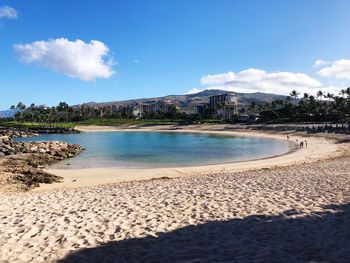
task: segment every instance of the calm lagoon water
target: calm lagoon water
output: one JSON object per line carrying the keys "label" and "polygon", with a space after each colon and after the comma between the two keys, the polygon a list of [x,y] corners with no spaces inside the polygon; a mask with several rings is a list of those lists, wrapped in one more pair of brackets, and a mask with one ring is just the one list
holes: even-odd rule
{"label": "calm lagoon water", "polygon": [[38,137],[21,138],[21,141],[46,141],[57,140],[82,145],[86,150],[76,157],[62,161],[54,165],[54,168],[64,168],[68,169],[81,168],[106,167],[133,168],[146,168],[190,166],[232,162],[237,161],[257,159],[287,153],[291,147],[288,142],[262,138],[235,137],[219,135],[211,135],[191,133],[165,132],[88,132],[77,134],[56,134],[42,135]]}

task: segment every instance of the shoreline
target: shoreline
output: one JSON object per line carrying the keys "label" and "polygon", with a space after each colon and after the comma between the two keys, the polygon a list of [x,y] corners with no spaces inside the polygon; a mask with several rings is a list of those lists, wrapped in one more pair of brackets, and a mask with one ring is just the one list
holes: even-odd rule
{"label": "shoreline", "polygon": [[[336,144],[337,139],[310,135],[303,135],[296,133],[265,132],[252,130],[228,130],[222,125],[204,126],[206,125],[197,125],[184,127],[172,126],[133,127],[87,126],[81,126],[76,128],[83,132],[139,131],[148,132],[156,131],[159,132],[174,132],[197,133],[215,134],[232,136],[255,137],[261,137],[279,140],[284,140],[294,144],[290,151],[284,154],[258,159],[217,164],[203,165],[184,167],[160,168],[93,168],[71,169],[45,169],[45,171],[64,178],[62,183],[48,184],[41,184],[39,188],[33,189],[33,191],[43,191],[66,188],[76,188],[126,182],[135,181],[141,181],[160,178],[173,178],[194,176],[217,173],[239,172],[260,169],[268,169],[304,163],[308,163],[335,157],[340,157],[345,151],[344,147],[340,144]],[[298,149],[295,141],[308,139],[308,148]],[[290,136],[290,140],[285,139],[288,133]]]}

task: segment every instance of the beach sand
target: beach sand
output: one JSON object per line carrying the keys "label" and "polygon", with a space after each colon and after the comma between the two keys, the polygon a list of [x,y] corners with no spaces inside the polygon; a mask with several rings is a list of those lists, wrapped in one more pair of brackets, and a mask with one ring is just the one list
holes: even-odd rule
{"label": "beach sand", "polygon": [[[185,176],[169,179],[156,179],[86,187],[64,188],[36,192],[0,194],[0,262],[271,262],[350,262],[350,158],[347,144],[335,144],[333,140],[309,137],[310,147],[283,156],[259,161],[265,163],[265,167],[254,166],[249,169],[226,169],[221,171],[207,170]],[[278,168],[276,158],[287,158]],[[317,141],[321,146],[312,146]]]}
{"label": "beach sand", "polygon": [[60,259],[62,262],[248,262],[349,262],[350,258],[350,204],[350,157],[345,157],[334,160],[270,169],[170,179],[149,180],[142,182],[131,182],[101,186],[1,195],[0,214],[0,262],[54,262]]}

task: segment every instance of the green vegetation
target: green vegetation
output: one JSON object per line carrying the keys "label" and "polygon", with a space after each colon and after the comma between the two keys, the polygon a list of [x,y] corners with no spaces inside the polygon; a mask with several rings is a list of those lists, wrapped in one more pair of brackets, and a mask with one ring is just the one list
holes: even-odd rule
{"label": "green vegetation", "polygon": [[350,87],[340,91],[339,96],[329,93],[326,94],[321,91],[317,93],[317,99],[313,96],[306,93],[300,98],[300,94],[294,90],[290,94],[285,100],[275,100],[269,103],[258,105],[252,103],[248,110],[251,113],[257,113],[259,117],[259,122],[327,122],[350,123]]}
{"label": "green vegetation", "polygon": [[[98,125],[102,125],[101,122],[106,124],[112,122],[111,125],[115,124],[120,125],[126,123],[143,123],[143,121],[138,122],[134,112],[135,106],[137,110],[139,108],[133,104],[125,106],[107,105],[108,106],[95,107],[84,104],[79,106],[69,106],[66,102],[61,102],[55,107],[37,106],[31,103],[30,107],[26,107],[22,102],[19,102],[16,108],[14,105],[10,108],[19,112],[15,115],[15,120],[24,123],[24,122],[35,123],[69,123],[71,122],[76,123],[85,122]],[[164,105],[164,102],[160,102],[159,105],[155,105],[155,109],[148,111],[144,111],[142,114],[142,119],[155,120],[162,120],[166,122],[169,120],[185,120],[188,114],[178,111],[174,105]]]}
{"label": "green vegetation", "polygon": [[[64,102],[59,103],[56,107],[37,106],[32,104],[28,107],[21,102],[18,103],[17,106],[11,106],[11,110],[19,110],[13,119],[0,121],[0,125],[4,126],[19,127],[28,129],[33,128],[55,127],[62,128],[72,128],[76,126],[83,125],[115,126],[128,125],[160,125],[187,124],[195,122],[198,118],[189,114],[179,111],[175,105],[166,105],[161,100],[153,110],[143,112],[141,119],[138,115],[134,116],[134,110],[140,109],[133,104],[124,106],[109,105],[97,107],[84,104],[79,106],[70,106]],[[207,120],[208,123],[217,123],[221,120]]]}

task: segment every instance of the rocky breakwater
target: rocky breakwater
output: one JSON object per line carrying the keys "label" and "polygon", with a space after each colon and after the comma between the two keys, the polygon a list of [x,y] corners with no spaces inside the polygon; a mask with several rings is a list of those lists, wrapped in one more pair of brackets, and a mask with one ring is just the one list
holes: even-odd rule
{"label": "rocky breakwater", "polygon": [[0,191],[7,191],[28,190],[39,185],[41,183],[49,183],[58,182],[62,179],[57,176],[47,173],[42,170],[46,166],[55,162],[78,155],[83,149],[78,145],[58,141],[40,142],[23,142],[15,141],[14,138],[19,137],[33,136],[33,133],[13,130],[0,131]]}

